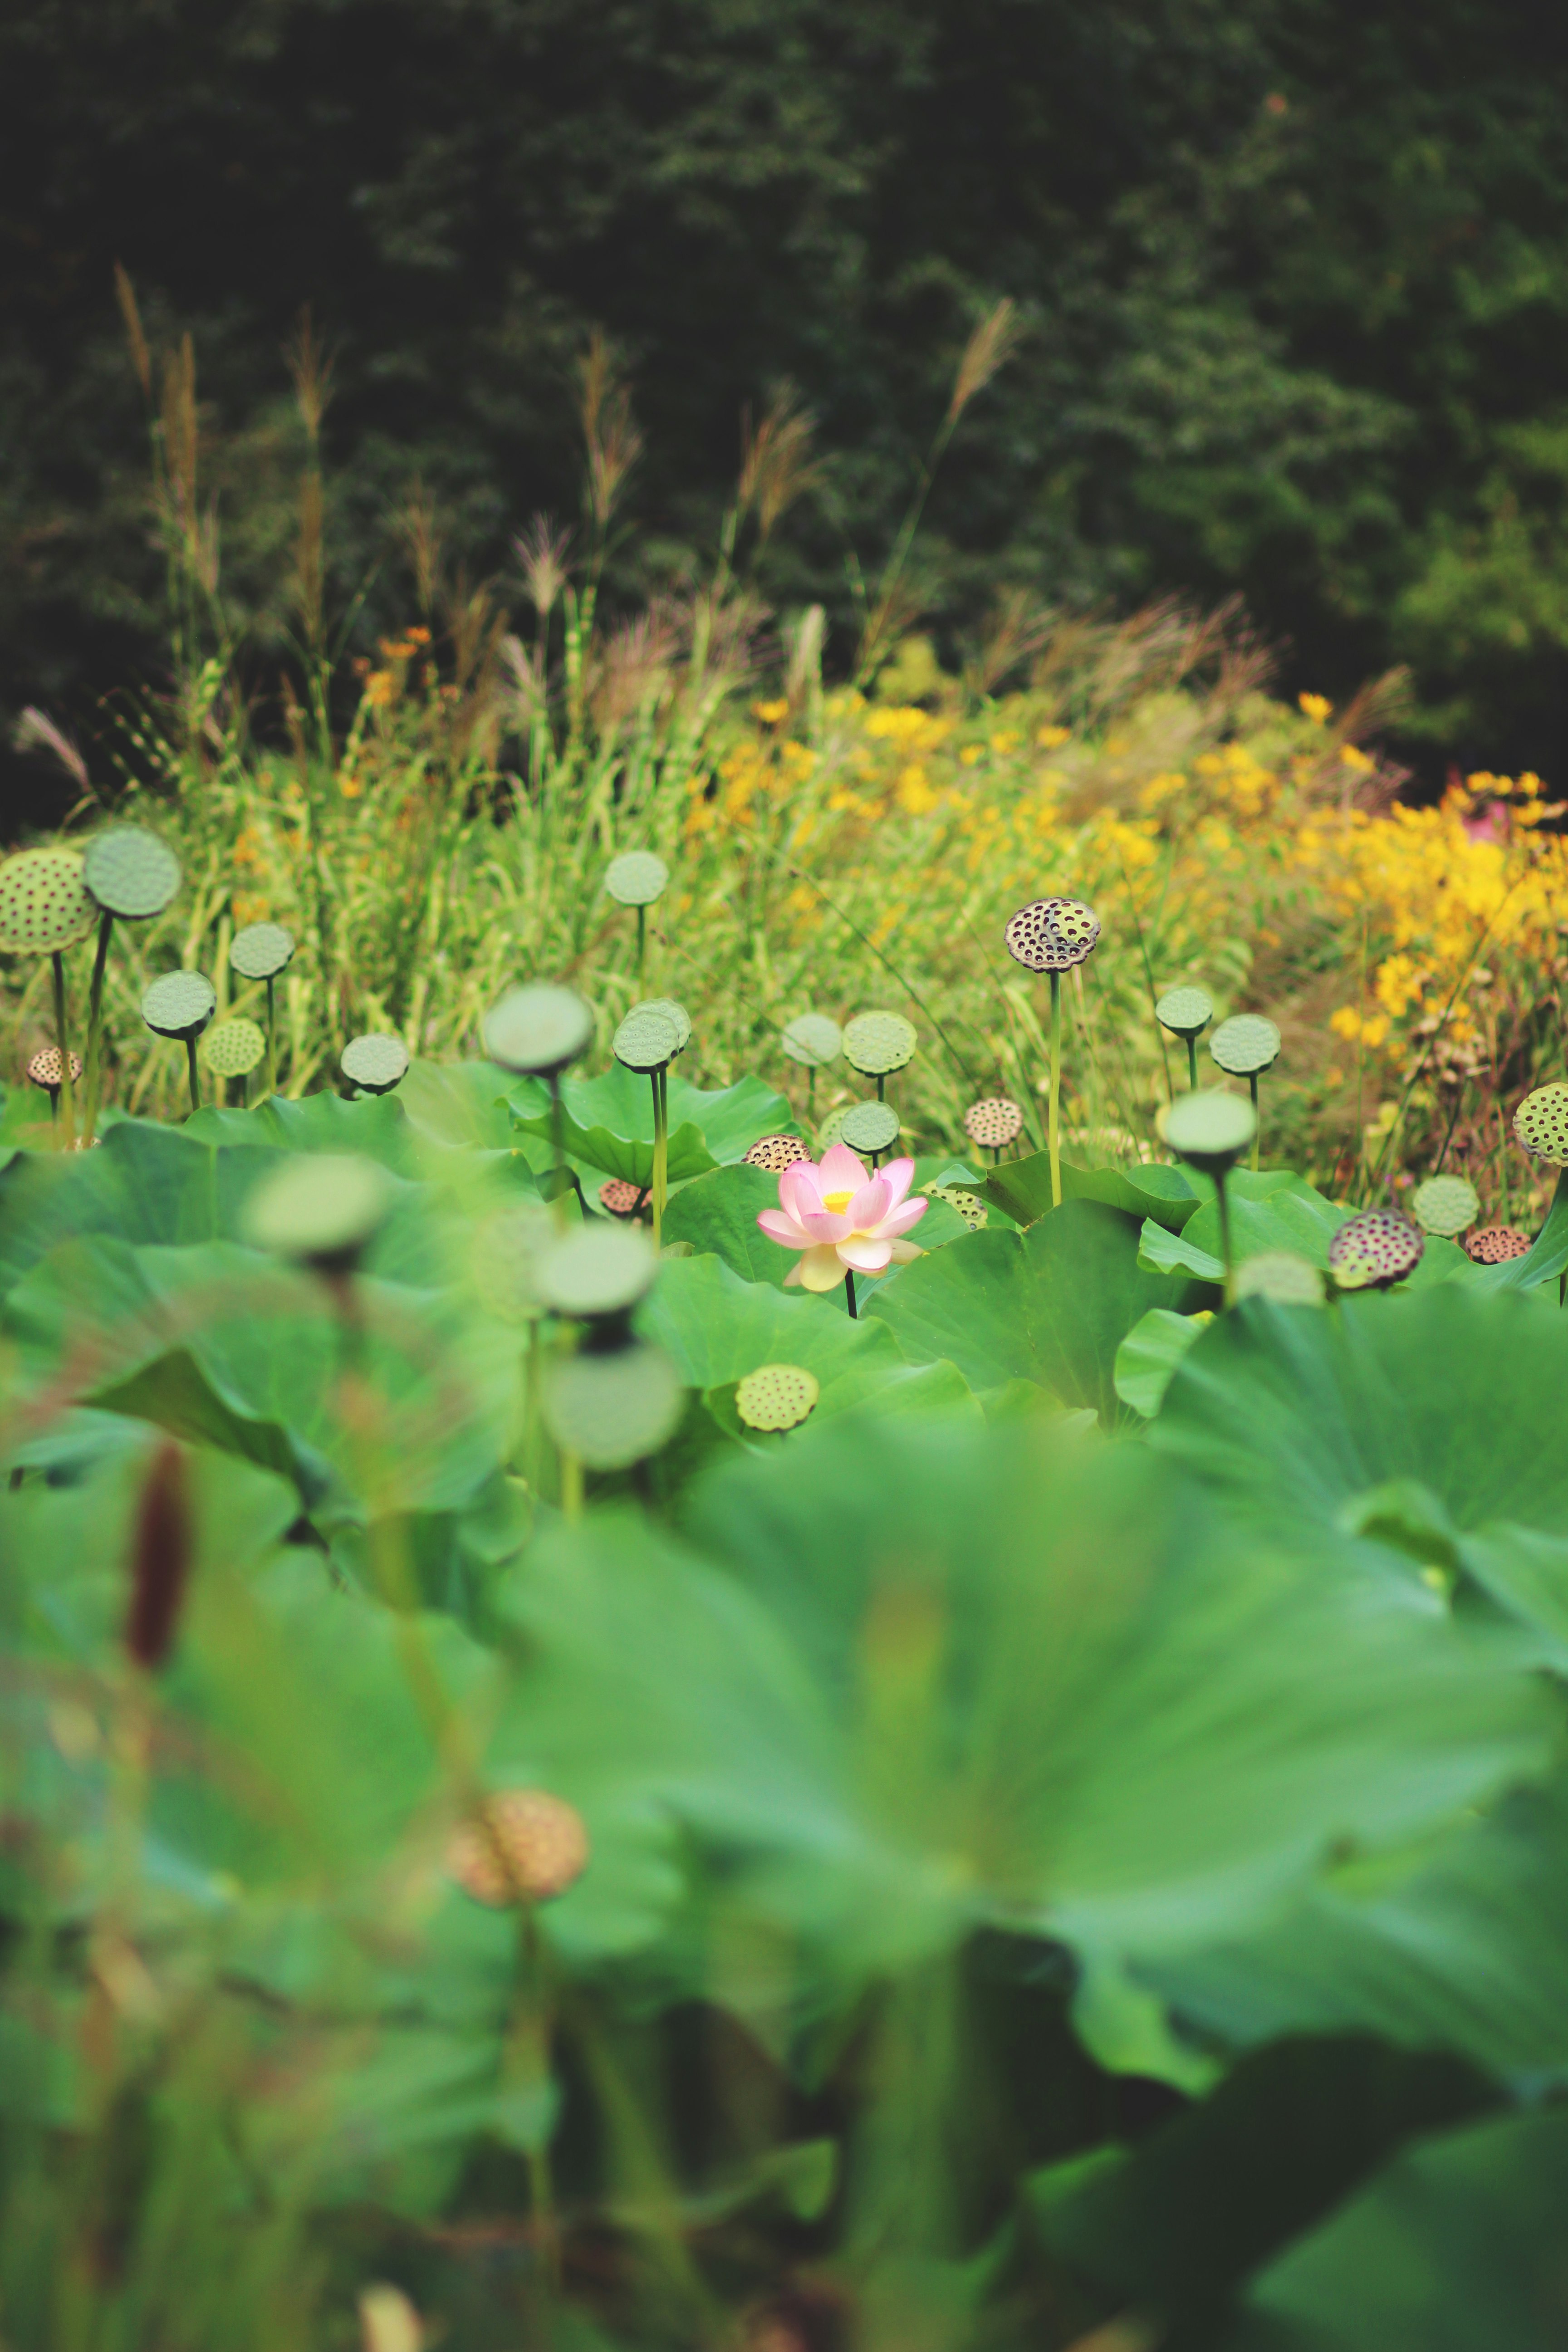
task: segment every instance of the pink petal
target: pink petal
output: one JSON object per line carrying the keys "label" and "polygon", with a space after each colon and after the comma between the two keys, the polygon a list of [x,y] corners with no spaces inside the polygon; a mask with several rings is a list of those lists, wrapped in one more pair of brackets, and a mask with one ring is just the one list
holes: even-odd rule
{"label": "pink petal", "polygon": [[813,1244],[834,1245],[855,1229],[847,1214],[819,1210],[806,1214],[800,1220],[807,1237]]}
{"label": "pink petal", "polygon": [[834,1143],[825,1154],[819,1167],[820,1188],[824,1194],[838,1191],[855,1192],[865,1182],[868,1172],[865,1165],[850,1149],[841,1143]]}
{"label": "pink petal", "polygon": [[900,1158],[887,1163],[880,1171],[881,1180],[890,1187],[889,1208],[895,1208],[907,1192],[914,1172],[915,1161],[910,1158]]}
{"label": "pink petal", "polygon": [[832,1290],[842,1282],[845,1271],[837,1250],[831,1247],[809,1249],[797,1262],[801,1284],[807,1291],[823,1294]]}
{"label": "pink petal", "polygon": [[883,1219],[877,1230],[879,1238],[889,1238],[904,1234],[912,1228],[924,1214],[929,1204],[925,1196],[918,1196],[910,1201],[907,1201]]}
{"label": "pink petal", "polygon": [[893,1244],[889,1242],[858,1234],[838,1244],[837,1255],[847,1265],[868,1274],[883,1272],[891,1260]]}
{"label": "pink petal", "polygon": [[784,1246],[799,1249],[808,1245],[811,1238],[795,1219],[774,1210],[765,1210],[758,1214],[757,1223],[768,1238]]}
{"label": "pink petal", "polygon": [[798,1220],[807,1213],[821,1211],[821,1192],[816,1181],[816,1171],[811,1162],[796,1162],[779,1178],[780,1206]]}
{"label": "pink petal", "polygon": [[873,1177],[857,1191],[846,1212],[852,1230],[858,1232],[871,1232],[892,1206],[884,1180],[879,1175]]}

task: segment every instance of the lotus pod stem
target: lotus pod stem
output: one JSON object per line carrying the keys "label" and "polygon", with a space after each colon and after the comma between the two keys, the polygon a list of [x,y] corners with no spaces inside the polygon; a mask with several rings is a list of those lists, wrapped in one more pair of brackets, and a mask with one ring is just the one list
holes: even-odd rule
{"label": "lotus pod stem", "polygon": [[194,1113],[201,1108],[201,1098],[199,1070],[195,1035],[187,1034],[184,1040],[187,1057],[187,1070],[191,1108]]}
{"label": "lotus pod stem", "polygon": [[[1255,1127],[1250,1157],[1250,1166],[1253,1172],[1258,1172],[1260,1162],[1260,1118]],[[1256,1071],[1249,1075],[1249,1088],[1251,1103],[1256,1119],[1258,1113],[1258,1076]]]}
{"label": "lotus pod stem", "polygon": [[847,1313],[850,1319],[858,1319],[858,1307],[853,1271],[847,1268],[845,1278]]}
{"label": "lotus pod stem", "polygon": [[90,983],[85,1058],[82,1139],[85,1147],[93,1141],[100,1096],[102,1002],[106,965],[114,917],[106,909],[100,917]]}
{"label": "lotus pod stem", "polygon": [[656,1251],[661,1247],[661,1227],[668,1190],[668,1130],[667,1067],[650,1072],[653,1098],[654,1136],[651,1206],[653,1239]]}
{"label": "lotus pod stem", "polygon": [[59,1097],[59,1119],[57,1139],[58,1148],[68,1150],[73,1148],[74,1133],[73,1098],[66,982],[63,957],[58,950],[51,956],[57,1042],[61,1059],[61,1076]]}
{"label": "lotus pod stem", "polygon": [[1226,1170],[1215,1169],[1214,1178],[1221,1241],[1221,1253],[1224,1264],[1224,1301],[1227,1308],[1236,1305],[1236,1276],[1228,1198],[1226,1191]]}
{"label": "lotus pod stem", "polygon": [[1189,1081],[1190,1090],[1196,1092],[1198,1084],[1197,1072],[1197,1050],[1195,1034],[1189,1034],[1185,1040],[1189,1060]]}
{"label": "lotus pod stem", "polygon": [[1061,1005],[1059,971],[1053,970],[1050,974],[1049,1082],[1047,1139],[1053,1208],[1062,1205],[1059,1142],[1059,1111],[1061,1039]]}

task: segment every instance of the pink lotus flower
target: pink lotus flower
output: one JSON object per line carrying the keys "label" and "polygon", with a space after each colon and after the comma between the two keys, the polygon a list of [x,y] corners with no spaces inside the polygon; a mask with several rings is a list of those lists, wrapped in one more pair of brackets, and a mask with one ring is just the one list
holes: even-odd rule
{"label": "pink lotus flower", "polygon": [[914,1171],[913,1159],[900,1158],[873,1175],[853,1151],[840,1142],[828,1148],[819,1165],[803,1158],[784,1172],[779,1181],[781,1209],[761,1212],[757,1223],[771,1240],[803,1254],[785,1278],[785,1286],[799,1285],[813,1292],[830,1292],[848,1273],[880,1274],[891,1262],[905,1263],[923,1253],[902,1236],[920,1221],[929,1204],[925,1198],[904,1199]]}

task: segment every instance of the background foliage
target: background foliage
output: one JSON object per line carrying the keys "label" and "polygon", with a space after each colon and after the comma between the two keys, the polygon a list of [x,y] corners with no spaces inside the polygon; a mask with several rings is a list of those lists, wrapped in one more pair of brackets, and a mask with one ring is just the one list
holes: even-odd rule
{"label": "background foliage", "polygon": [[337,358],[324,441],[340,605],[369,579],[369,620],[398,619],[400,545],[389,517],[422,477],[473,577],[508,565],[510,535],[536,506],[573,506],[571,365],[597,322],[628,358],[647,443],[633,487],[639,540],[610,569],[622,600],[679,581],[717,523],[742,408],[787,375],[819,415],[826,465],[770,546],[762,585],[778,611],[822,597],[847,650],[846,551],[880,562],[968,328],[1002,294],[1020,304],[1019,352],[965,424],[936,497],[917,582],[950,648],[1003,583],[1051,602],[1240,590],[1267,634],[1293,641],[1291,685],[1342,693],[1395,661],[1414,665],[1416,694],[1399,741],[1433,783],[1446,764],[1560,768],[1568,593],[1563,558],[1567,34],[1537,14],[1458,0],[1364,12],[1342,0],[1172,0],[1074,10],[1055,0],[826,6],[822,0],[250,0],[216,11],[182,0],[25,0],[0,23],[0,79],[9,97],[0,205],[8,339],[0,376],[0,703],[82,717],[99,690],[145,664],[162,568],[148,524],[137,402],[111,296],[117,259],[142,290],[154,357],[189,331],[200,376],[204,484],[216,498],[228,593],[278,631],[302,440],[279,351],[306,302]]}

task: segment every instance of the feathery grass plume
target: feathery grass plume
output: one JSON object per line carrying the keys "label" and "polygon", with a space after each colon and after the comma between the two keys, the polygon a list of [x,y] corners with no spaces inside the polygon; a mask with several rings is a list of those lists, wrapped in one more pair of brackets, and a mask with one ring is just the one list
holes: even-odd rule
{"label": "feathery grass plume", "polygon": [[1038,654],[1049,639],[1054,617],[1048,609],[1037,605],[1027,591],[1016,585],[1000,590],[989,618],[963,673],[964,685],[972,697],[980,700],[991,696],[1005,677]]}
{"label": "feathery grass plume", "polygon": [[633,418],[629,388],[622,378],[617,361],[602,330],[595,329],[579,366],[579,416],[587,460],[587,491],[590,514],[601,536],[605,531],[618,504],[628,476],[643,449],[643,438]]}
{"label": "feathery grass plume", "polygon": [[954,425],[971,401],[990,383],[1017,350],[1022,335],[1016,304],[1011,298],[1002,298],[976,325],[966,344],[954,380],[947,417],[949,428]]}
{"label": "feathery grass plume", "polygon": [[790,506],[820,480],[823,470],[811,453],[816,421],[814,412],[804,406],[798,388],[786,377],[775,388],[765,412],[753,431],[749,409],[742,411],[742,458],[736,496],[738,516],[742,519],[755,511],[759,548],[765,544],[778,520]]}
{"label": "feathery grass plume", "polygon": [[522,573],[529,600],[540,623],[546,622],[569,579],[568,556],[574,533],[569,528],[556,526],[549,514],[535,513],[525,532],[514,536],[512,546]]}
{"label": "feathery grass plume", "polygon": [[172,1649],[194,1553],[194,1530],[184,1451],[174,1439],[164,1439],[155,1454],[139,1500],[130,1564],[131,1600],[122,1638],[127,1654],[144,1672],[156,1672]]}
{"label": "feathery grass plume", "polygon": [[75,743],[37,706],[25,707],[12,733],[13,748],[21,752],[35,749],[47,751],[73,779],[85,797],[91,794],[91,786],[86,762]]}
{"label": "feathery grass plume", "polygon": [[413,572],[416,602],[422,617],[428,622],[434,612],[442,569],[443,543],[441,530],[434,502],[421,478],[416,476],[408,488],[395,526]]}
{"label": "feathery grass plume", "polygon": [[307,439],[307,463],[300,480],[295,556],[294,595],[308,646],[319,654],[324,627],[324,567],[323,494],[320,454],[320,430],[331,396],[332,362],[321,345],[308,304],[302,309],[284,353]]}
{"label": "feathery grass plume", "polygon": [[121,262],[114,264],[114,279],[117,301],[125,331],[133,367],[144,398],[150,403],[153,396],[153,363],[141,320],[132,282]]}
{"label": "feathery grass plume", "polygon": [[173,521],[189,543],[195,531],[198,487],[199,436],[195,394],[194,341],[188,331],[175,350],[164,355],[162,416],[166,485]]}

